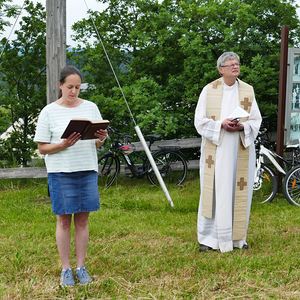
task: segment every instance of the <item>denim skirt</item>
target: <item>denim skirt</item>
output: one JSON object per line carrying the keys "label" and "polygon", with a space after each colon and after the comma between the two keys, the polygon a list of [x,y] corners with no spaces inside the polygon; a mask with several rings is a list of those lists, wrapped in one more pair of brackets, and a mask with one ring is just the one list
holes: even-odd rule
{"label": "denim skirt", "polygon": [[65,173],[61,172],[55,173],[48,173],[48,180],[49,192],[51,200],[53,213],[57,215],[73,214],[83,212],[89,212],[98,210],[100,206],[100,203],[98,187],[98,173],[95,171],[78,171],[80,172]]}

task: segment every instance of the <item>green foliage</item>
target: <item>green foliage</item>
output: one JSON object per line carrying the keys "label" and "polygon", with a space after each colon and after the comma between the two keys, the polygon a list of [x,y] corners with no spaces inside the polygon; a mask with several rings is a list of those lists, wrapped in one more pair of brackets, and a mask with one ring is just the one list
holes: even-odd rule
{"label": "green foliage", "polygon": [[269,57],[269,60],[267,60],[260,54],[259,54],[252,58],[249,66],[242,66],[241,70],[243,77],[246,82],[250,82],[255,88],[256,99],[258,100],[258,104],[264,116],[266,116],[268,120],[268,126],[270,131],[276,131],[277,112],[278,92],[277,88],[278,86],[278,77],[274,77],[274,65],[278,64],[278,59],[274,55]]}
{"label": "green foliage", "polygon": [[[131,117],[111,70],[91,20],[93,18],[135,119],[144,133],[159,133],[165,138],[175,138],[195,136],[196,132],[193,125],[194,112],[200,90],[218,75],[215,65],[218,57],[222,52],[231,50],[240,54],[242,65],[240,78],[254,86],[257,100],[263,114],[269,116],[274,122],[277,112],[279,59],[281,27],[286,24],[289,28],[289,35],[290,46],[296,47],[300,45],[300,26],[296,11],[295,1],[269,0],[264,1],[244,0],[186,0],[180,1],[162,0],[102,0],[107,6],[103,12],[90,12],[89,17],[74,24],[75,38],[85,46],[79,46],[68,54],[69,61],[76,64],[84,73],[85,79],[92,87],[81,96],[97,103],[104,117],[111,120],[114,127],[124,132],[134,133]],[[33,152],[33,144],[34,122],[40,110],[46,102],[45,45],[45,12],[41,4],[26,0],[24,10],[28,14],[22,18],[21,26],[14,41],[9,41],[3,53],[0,65],[0,130],[23,119],[20,129],[9,141],[2,141],[0,145],[1,159],[6,164],[26,165]],[[5,23],[5,17],[16,15],[19,9],[8,0],[0,0],[0,33]],[[2,37],[0,48],[2,50],[7,41]],[[90,36],[96,37],[96,42],[90,43]]]}
{"label": "green foliage", "polygon": [[[294,1],[269,0],[265,1],[243,0],[206,1],[200,0],[170,1],[140,0],[136,1],[122,0],[106,0],[102,2],[109,6],[102,12],[91,12],[89,18],[76,23],[74,27],[77,39],[84,42],[87,46],[80,49],[80,57],[76,56],[75,60],[83,62],[83,67],[88,75],[88,81],[97,87],[87,95],[93,99],[101,100],[100,108],[105,117],[110,118],[118,129],[128,131],[124,124],[130,124],[130,117],[99,42],[90,45],[87,38],[92,35],[96,36],[91,20],[93,18],[107,50],[134,115],[143,131],[159,133],[168,138],[197,135],[193,126],[194,111],[200,91],[209,82],[219,76],[215,67],[217,58],[222,52],[231,50],[240,54],[242,65],[242,79],[254,85],[257,99],[263,114],[275,115],[278,95],[278,83],[280,32],[283,25],[289,25],[291,46],[299,46],[300,28]],[[153,83],[153,90],[149,93],[146,86],[145,80]]]}
{"label": "green foliage", "polygon": [[[43,7],[39,2],[35,5],[30,1],[26,0],[24,10],[27,14],[22,17],[16,39],[7,43],[0,65],[0,85],[1,89],[0,100],[0,105],[6,112],[9,111],[10,125],[18,128],[10,138],[6,141],[1,141],[0,150],[2,154],[1,159],[19,165],[26,166],[33,153],[35,146],[32,140],[35,130],[35,120],[40,110],[46,102],[46,91],[45,38],[46,29],[45,22],[45,12]],[[4,37],[1,41],[2,45],[6,44],[6,40]]]}
{"label": "green foliage", "polygon": [[[9,17],[7,18],[16,16],[19,10],[19,7],[16,5],[11,4],[12,0],[0,0],[0,33],[4,28],[6,26],[7,26],[11,25],[7,19],[5,18],[7,17]],[[1,48],[0,46],[0,50],[2,50]]]}
{"label": "green foliage", "polygon": [[4,108],[0,106],[0,135],[8,128],[10,123],[9,122],[9,110]]}
{"label": "green foliage", "polygon": [[[34,155],[34,151],[37,145],[34,143],[32,138],[24,138],[21,131],[24,131],[24,125],[20,126],[16,126],[17,130],[12,132],[9,138],[4,140],[0,140],[0,148],[1,154],[0,167],[16,167],[21,165],[26,166],[31,160]],[[31,124],[28,127],[32,133],[35,129],[35,124]]]}

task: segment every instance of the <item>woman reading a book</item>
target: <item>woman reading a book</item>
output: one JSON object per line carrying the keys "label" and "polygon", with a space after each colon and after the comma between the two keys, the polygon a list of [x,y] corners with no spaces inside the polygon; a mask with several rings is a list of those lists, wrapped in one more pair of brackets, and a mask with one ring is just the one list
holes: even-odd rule
{"label": "woman reading a book", "polygon": [[75,274],[80,284],[86,284],[93,281],[85,267],[85,260],[89,237],[88,224],[89,212],[98,210],[100,206],[98,187],[98,168],[96,148],[101,146],[107,136],[107,130],[97,130],[93,139],[82,140],[80,133],[74,132],[65,138],[60,138],[71,119],[82,118],[89,120],[101,120],[102,118],[97,106],[92,102],[79,98],[80,87],[82,80],[81,74],[74,66],[67,66],[61,71],[60,84],[60,94],[58,99],[44,107],[39,116],[34,140],[38,143],[38,148],[41,154],[45,155],[45,160],[48,176],[48,183],[53,212],[57,215],[56,234],[56,239],[58,250],[62,264],[61,281],[61,286],[73,286],[75,283],[69,259],[70,253],[70,230],[73,216],[75,231],[75,248],[77,264]]}

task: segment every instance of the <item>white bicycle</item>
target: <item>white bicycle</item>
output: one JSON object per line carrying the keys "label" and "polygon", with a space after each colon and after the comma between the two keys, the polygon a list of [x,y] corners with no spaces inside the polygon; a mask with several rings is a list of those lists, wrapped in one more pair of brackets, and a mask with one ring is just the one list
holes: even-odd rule
{"label": "white bicycle", "polygon": [[[299,163],[300,153],[299,144],[295,145],[288,145],[285,152],[289,154],[289,158],[284,158],[273,151],[264,146],[265,141],[263,137],[267,130],[262,130],[259,134],[255,142],[256,148],[256,165],[254,183],[253,190],[254,198],[259,200],[259,202],[264,203],[272,201],[276,195],[278,190],[278,174],[282,174],[284,177],[284,182],[286,182],[286,170],[290,170],[294,166]],[[283,191],[286,196],[286,186],[284,183]],[[299,168],[299,187],[300,185],[300,165]],[[288,202],[292,202],[292,200],[287,197]],[[299,207],[300,205],[300,192],[299,194]],[[267,158],[267,161],[264,160]]]}

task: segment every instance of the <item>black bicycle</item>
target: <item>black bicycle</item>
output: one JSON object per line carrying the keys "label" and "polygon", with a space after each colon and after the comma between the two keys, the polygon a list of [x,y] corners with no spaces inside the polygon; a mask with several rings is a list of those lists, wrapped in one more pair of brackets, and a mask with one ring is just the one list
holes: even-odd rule
{"label": "black bicycle", "polygon": [[[121,171],[122,161],[125,168],[125,173],[131,177],[135,177],[138,178],[146,176],[152,185],[158,185],[158,181],[151,165],[146,155],[137,153],[131,143],[132,136],[125,134],[121,134],[111,127],[109,129],[109,138],[114,137],[108,151],[98,159],[99,167],[99,175],[101,176],[106,188],[109,188],[116,180]],[[181,185],[187,177],[187,162],[180,150],[180,147],[159,147],[159,150],[155,151],[151,151],[151,147],[155,141],[161,140],[159,135],[148,135],[144,137],[148,142],[151,153],[160,173],[166,184]]]}
{"label": "black bicycle", "polygon": [[283,191],[286,198],[289,203],[300,207],[300,165],[295,166],[295,167],[288,171],[284,179],[283,187]]}

